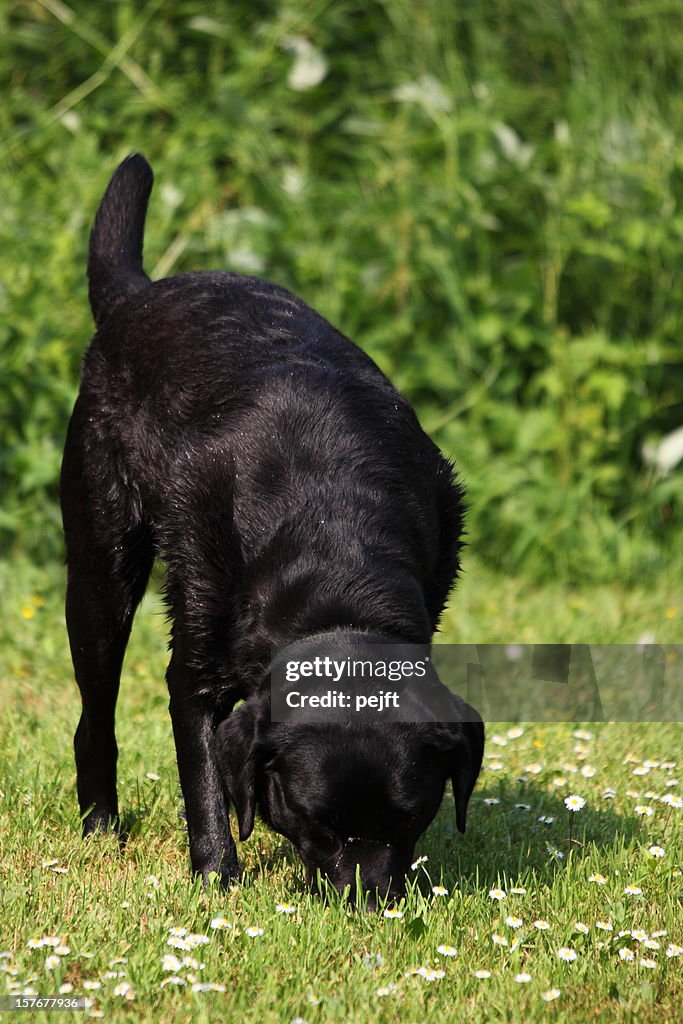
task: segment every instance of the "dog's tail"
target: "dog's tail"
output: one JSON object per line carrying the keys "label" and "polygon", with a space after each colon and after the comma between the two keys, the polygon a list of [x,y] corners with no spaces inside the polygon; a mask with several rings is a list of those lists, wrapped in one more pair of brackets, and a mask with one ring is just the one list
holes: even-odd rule
{"label": "dog's tail", "polygon": [[90,236],[88,265],[89,297],[95,321],[98,326],[104,322],[119,304],[134,293],[148,286],[150,282],[142,267],[143,235],[147,205],[153,182],[153,175],[150,165],[141,154],[133,154],[123,161],[116,170],[100,203]]}

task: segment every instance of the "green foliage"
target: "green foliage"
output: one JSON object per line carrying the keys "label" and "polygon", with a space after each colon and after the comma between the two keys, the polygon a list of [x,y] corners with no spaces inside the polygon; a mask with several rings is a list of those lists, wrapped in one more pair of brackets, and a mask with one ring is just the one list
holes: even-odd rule
{"label": "green foliage", "polygon": [[0,465],[0,538],[6,547],[52,559],[60,549],[56,489],[61,445],[90,323],[84,278],[87,235],[97,201],[117,161],[134,148],[146,153],[158,175],[147,236],[147,267],[153,276],[216,265],[269,277],[297,292],[362,345],[415,403],[424,425],[461,468],[471,496],[470,540],[486,559],[537,578],[602,579],[659,573],[681,531],[683,484],[681,469],[660,478],[642,463],[642,446],[683,423],[682,291],[679,284],[683,260],[683,29],[676,4],[502,2],[494,6],[444,0],[367,2],[215,3],[209,9],[195,0],[63,4],[61,0],[13,0],[0,11],[0,65],[9,84],[0,114],[0,355],[2,367]]}

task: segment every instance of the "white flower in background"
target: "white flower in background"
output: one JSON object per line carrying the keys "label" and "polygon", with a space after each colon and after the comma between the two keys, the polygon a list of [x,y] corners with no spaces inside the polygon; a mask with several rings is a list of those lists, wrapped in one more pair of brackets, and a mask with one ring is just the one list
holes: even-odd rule
{"label": "white flower in background", "polygon": [[528,144],[524,144],[516,131],[508,125],[499,122],[492,127],[504,157],[521,169],[527,168],[535,152],[534,147]]}
{"label": "white flower in background", "polygon": [[520,644],[509,644],[505,646],[505,654],[507,659],[512,662],[518,661],[523,657],[524,651],[524,647]]}
{"label": "white flower in background", "polygon": [[395,88],[392,95],[394,99],[400,102],[411,102],[422,106],[427,112],[446,113],[450,112],[454,106],[452,100],[440,82],[433,76],[429,74],[424,74],[416,81],[405,83]]}
{"label": "white flower in background", "polygon": [[676,467],[683,457],[683,426],[668,434],[658,442],[644,444],[642,448],[642,456],[645,463],[654,467],[661,475],[665,475]]}
{"label": "white flower in background", "polygon": [[306,185],[306,178],[302,171],[294,165],[288,165],[283,169],[282,176],[282,188],[290,197],[294,198],[300,196],[303,192]]}
{"label": "white flower in background", "polygon": [[544,1001],[548,1002],[556,1000],[561,995],[561,989],[553,988],[541,993],[541,997]]}
{"label": "white flower in background", "polygon": [[295,91],[307,91],[314,88],[324,80],[328,71],[327,62],[322,52],[315,47],[305,36],[284,36],[281,45],[285,50],[294,54],[294,60],[290,68],[287,78],[288,86]]}

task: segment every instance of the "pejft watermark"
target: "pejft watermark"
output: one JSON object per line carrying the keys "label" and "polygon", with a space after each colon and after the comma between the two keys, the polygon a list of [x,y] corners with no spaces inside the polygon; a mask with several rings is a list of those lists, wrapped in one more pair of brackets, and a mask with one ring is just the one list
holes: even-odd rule
{"label": "pejft watermark", "polygon": [[0,996],[0,1012],[27,1011],[72,1011],[85,1010],[87,1006],[85,996],[67,995],[46,996],[17,994]]}
{"label": "pejft watermark", "polygon": [[462,721],[470,705],[487,721],[683,721],[683,644],[592,645],[578,644],[546,645],[513,644],[499,645],[420,645],[387,643],[385,638],[352,632],[337,632],[304,639],[274,652],[270,668],[271,718],[273,722],[297,719],[307,722],[403,722]]}

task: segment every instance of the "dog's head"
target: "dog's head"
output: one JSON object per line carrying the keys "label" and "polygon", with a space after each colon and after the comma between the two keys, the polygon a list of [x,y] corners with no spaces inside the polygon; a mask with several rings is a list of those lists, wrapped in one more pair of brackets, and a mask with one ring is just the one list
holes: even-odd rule
{"label": "dog's head", "polygon": [[256,809],[267,824],[292,842],[305,865],[309,882],[314,885],[318,872],[342,892],[347,885],[355,895],[357,870],[372,905],[378,897],[399,898],[405,890],[405,876],[413,860],[416,842],[437,814],[449,778],[454,790],[457,827],[464,833],[467,805],[481,767],[484,742],[483,723],[474,709],[440,685],[449,707],[448,721],[411,721],[370,723],[350,715],[343,721],[308,720],[306,715],[272,723],[270,697],[267,691],[249,699],[217,727],[216,754],[225,787],[238,816],[240,840],[251,835]]}

